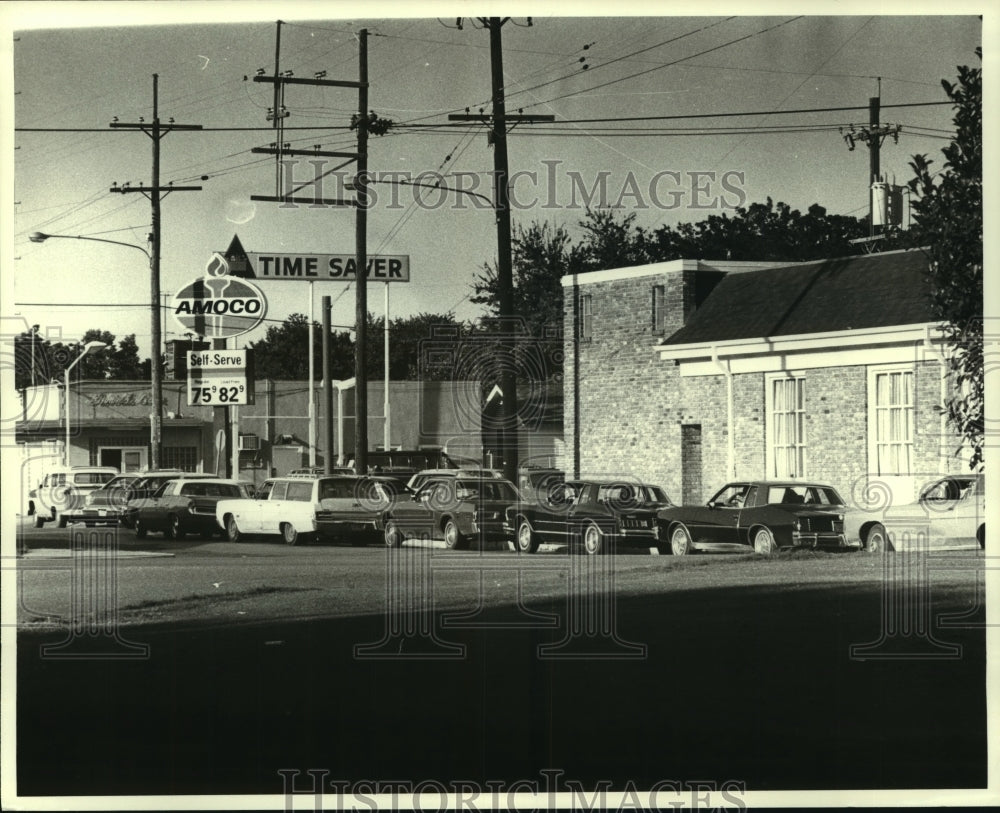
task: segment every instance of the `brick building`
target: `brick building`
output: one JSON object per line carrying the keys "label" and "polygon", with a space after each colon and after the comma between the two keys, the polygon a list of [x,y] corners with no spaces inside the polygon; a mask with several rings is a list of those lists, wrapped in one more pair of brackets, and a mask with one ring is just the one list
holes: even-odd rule
{"label": "brick building", "polygon": [[806,478],[833,484],[848,501],[868,505],[886,499],[909,501],[921,484],[936,474],[966,468],[953,452],[960,444],[937,409],[945,395],[943,345],[928,305],[925,255],[919,251],[900,251],[816,262],[785,263],[682,260],[564,277],[565,407],[565,470],[576,475],[630,475],[663,485],[675,501],[701,502],[733,478]]}

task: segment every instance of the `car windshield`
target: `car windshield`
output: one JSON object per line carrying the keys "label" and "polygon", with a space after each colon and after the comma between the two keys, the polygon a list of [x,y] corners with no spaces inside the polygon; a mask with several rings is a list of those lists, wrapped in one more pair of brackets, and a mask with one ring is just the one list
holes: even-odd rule
{"label": "car windshield", "polygon": [[772,486],[768,488],[767,504],[772,505],[778,504],[785,505],[793,504],[829,506],[844,506],[843,500],[833,488],[827,486],[809,485],[794,485]]}
{"label": "car windshield", "polygon": [[602,485],[599,489],[597,498],[599,502],[608,502],[620,505],[629,505],[638,506],[653,503],[670,503],[669,499],[664,491],[659,487],[642,484],[619,483],[608,485]]}

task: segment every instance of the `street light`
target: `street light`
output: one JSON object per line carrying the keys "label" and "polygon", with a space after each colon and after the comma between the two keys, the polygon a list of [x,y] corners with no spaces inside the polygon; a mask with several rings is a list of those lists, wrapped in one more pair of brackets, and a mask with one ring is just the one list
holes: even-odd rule
{"label": "street light", "polygon": [[106,343],[94,340],[86,343],[83,350],[77,358],[64,370],[65,429],[66,437],[64,451],[64,465],[69,468],[70,426],[70,408],[69,399],[70,371],[87,355],[108,346]]}
{"label": "street light", "polygon": [[141,251],[149,260],[151,274],[156,281],[153,287],[154,294],[151,298],[151,336],[152,350],[150,354],[151,366],[151,388],[152,410],[150,414],[150,423],[151,439],[150,446],[151,454],[150,467],[158,470],[160,463],[160,451],[162,431],[162,375],[160,367],[160,348],[161,340],[159,290],[159,285],[151,253],[141,246],[135,244],[102,238],[77,235],[63,235],[35,232],[28,236],[31,242],[41,243],[50,238],[84,240],[128,247]]}

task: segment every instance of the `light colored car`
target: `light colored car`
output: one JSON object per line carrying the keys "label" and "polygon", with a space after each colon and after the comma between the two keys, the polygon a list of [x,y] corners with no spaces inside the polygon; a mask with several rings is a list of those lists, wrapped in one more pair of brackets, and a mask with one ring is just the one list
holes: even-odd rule
{"label": "light colored car", "polygon": [[120,473],[113,467],[74,466],[53,468],[44,475],[37,488],[30,491],[27,512],[29,516],[33,515],[35,528],[40,528],[48,521],[55,521],[60,528],[66,527],[68,516],[82,507],[87,494],[100,488]]}
{"label": "light colored car", "polygon": [[917,547],[955,549],[985,547],[985,474],[952,474],[933,480],[926,485],[915,502],[899,506],[891,506],[881,511],[848,510],[845,515],[845,534],[850,542],[859,542],[868,552],[880,554],[887,550],[911,550]]}
{"label": "light colored car", "polygon": [[220,500],[216,506],[216,521],[233,543],[239,541],[245,536],[261,535],[270,536],[279,535],[286,544],[293,545],[312,541],[318,537],[330,537],[351,533],[352,542],[364,541],[365,536],[381,535],[384,514],[394,502],[392,481],[384,482],[383,478],[336,475],[313,477],[297,475],[269,479],[262,484],[254,498]]}
{"label": "light colored car", "polygon": [[89,527],[100,525],[118,525],[123,511],[131,495],[130,488],[144,476],[137,471],[116,476],[99,488],[88,493],[80,507],[66,513],[64,517],[67,523],[83,522]]}

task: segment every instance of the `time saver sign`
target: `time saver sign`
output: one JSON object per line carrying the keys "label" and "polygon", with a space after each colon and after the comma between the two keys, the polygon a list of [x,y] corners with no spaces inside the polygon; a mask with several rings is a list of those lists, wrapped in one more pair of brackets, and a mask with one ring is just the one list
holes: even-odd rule
{"label": "time saver sign", "polygon": [[[356,256],[351,254],[269,254],[254,252],[247,252],[248,266],[254,278],[272,280],[336,280],[351,281],[357,278]],[[367,259],[366,277],[369,281],[386,282],[410,282],[410,264],[408,255],[370,255]]]}

